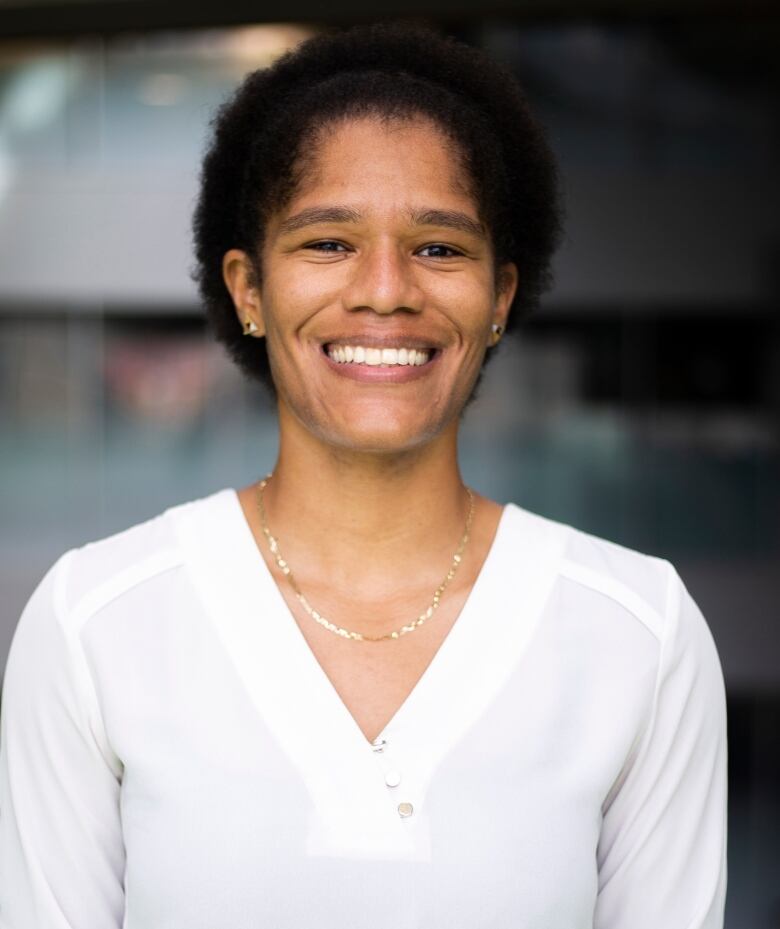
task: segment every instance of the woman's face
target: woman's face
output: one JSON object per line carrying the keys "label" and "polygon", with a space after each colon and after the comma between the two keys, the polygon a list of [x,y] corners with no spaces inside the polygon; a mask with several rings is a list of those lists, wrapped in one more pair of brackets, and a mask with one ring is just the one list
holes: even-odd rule
{"label": "woman's face", "polygon": [[[227,252],[222,268],[242,321],[250,314],[265,335],[283,425],[289,416],[325,443],[357,451],[388,452],[410,450],[453,428],[478,376],[494,322],[503,325],[516,288],[516,266],[506,265],[504,291],[496,293],[492,248],[449,142],[433,124],[423,120],[386,123],[367,118],[341,122],[328,131],[313,153],[295,197],[268,222],[261,256],[262,282],[258,290],[251,287],[242,252]],[[364,361],[403,359],[409,349],[428,351],[426,364],[387,365],[357,363],[364,348]],[[352,362],[331,359],[327,351],[335,348],[352,350]],[[377,349],[396,349],[397,355],[376,355]]]}

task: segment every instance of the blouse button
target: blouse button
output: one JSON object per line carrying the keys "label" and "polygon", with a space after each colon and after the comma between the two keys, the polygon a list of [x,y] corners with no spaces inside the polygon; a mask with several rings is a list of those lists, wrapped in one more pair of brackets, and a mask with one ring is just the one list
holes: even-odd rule
{"label": "blouse button", "polygon": [[399,815],[403,818],[410,817],[413,813],[413,805],[408,802],[399,803],[397,808]]}
{"label": "blouse button", "polygon": [[386,739],[378,737],[371,742],[373,752],[383,752],[387,743]]}
{"label": "blouse button", "polygon": [[399,785],[401,781],[401,775],[397,770],[392,770],[385,773],[385,782],[387,786],[391,787],[395,787]]}

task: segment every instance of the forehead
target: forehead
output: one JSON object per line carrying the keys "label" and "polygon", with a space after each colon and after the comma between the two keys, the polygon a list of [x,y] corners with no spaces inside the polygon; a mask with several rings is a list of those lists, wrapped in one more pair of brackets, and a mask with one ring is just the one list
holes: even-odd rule
{"label": "forehead", "polygon": [[290,207],[299,206],[303,200],[336,195],[341,199],[349,193],[365,202],[387,203],[392,200],[407,203],[420,199],[430,202],[432,196],[453,206],[476,208],[458,147],[436,124],[425,118],[384,118],[370,117],[344,119],[320,128],[302,155],[299,179]]}

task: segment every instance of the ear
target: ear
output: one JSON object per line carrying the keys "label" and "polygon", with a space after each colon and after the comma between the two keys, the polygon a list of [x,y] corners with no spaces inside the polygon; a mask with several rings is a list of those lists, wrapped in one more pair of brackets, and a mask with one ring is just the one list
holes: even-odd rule
{"label": "ear", "polygon": [[[494,307],[491,325],[496,324],[501,327],[501,333],[505,330],[510,309],[516,293],[519,277],[517,266],[511,262],[507,262],[500,267],[497,274]],[[497,343],[500,337],[491,332],[489,346]]]}
{"label": "ear", "polygon": [[245,330],[247,323],[251,321],[257,328],[251,334],[258,338],[264,336],[266,331],[262,312],[262,304],[259,287],[250,258],[243,250],[231,249],[223,255],[222,270],[224,282],[232,298],[241,328]]}

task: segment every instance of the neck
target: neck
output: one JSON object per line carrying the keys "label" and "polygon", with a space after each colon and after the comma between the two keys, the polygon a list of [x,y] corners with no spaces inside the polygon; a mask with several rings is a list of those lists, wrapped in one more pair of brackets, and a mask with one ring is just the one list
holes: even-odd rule
{"label": "neck", "polygon": [[[324,445],[305,431],[281,430],[279,455],[263,495],[269,531],[277,538],[282,555],[301,584],[327,583],[365,599],[389,594],[400,584],[434,588],[440,583],[463,536],[470,503],[457,463],[457,434],[455,426],[421,448],[398,454],[366,454]],[[476,493],[472,535],[476,526],[480,500]],[[260,525],[254,493],[254,527]],[[255,532],[264,548],[268,545],[261,531]]]}

